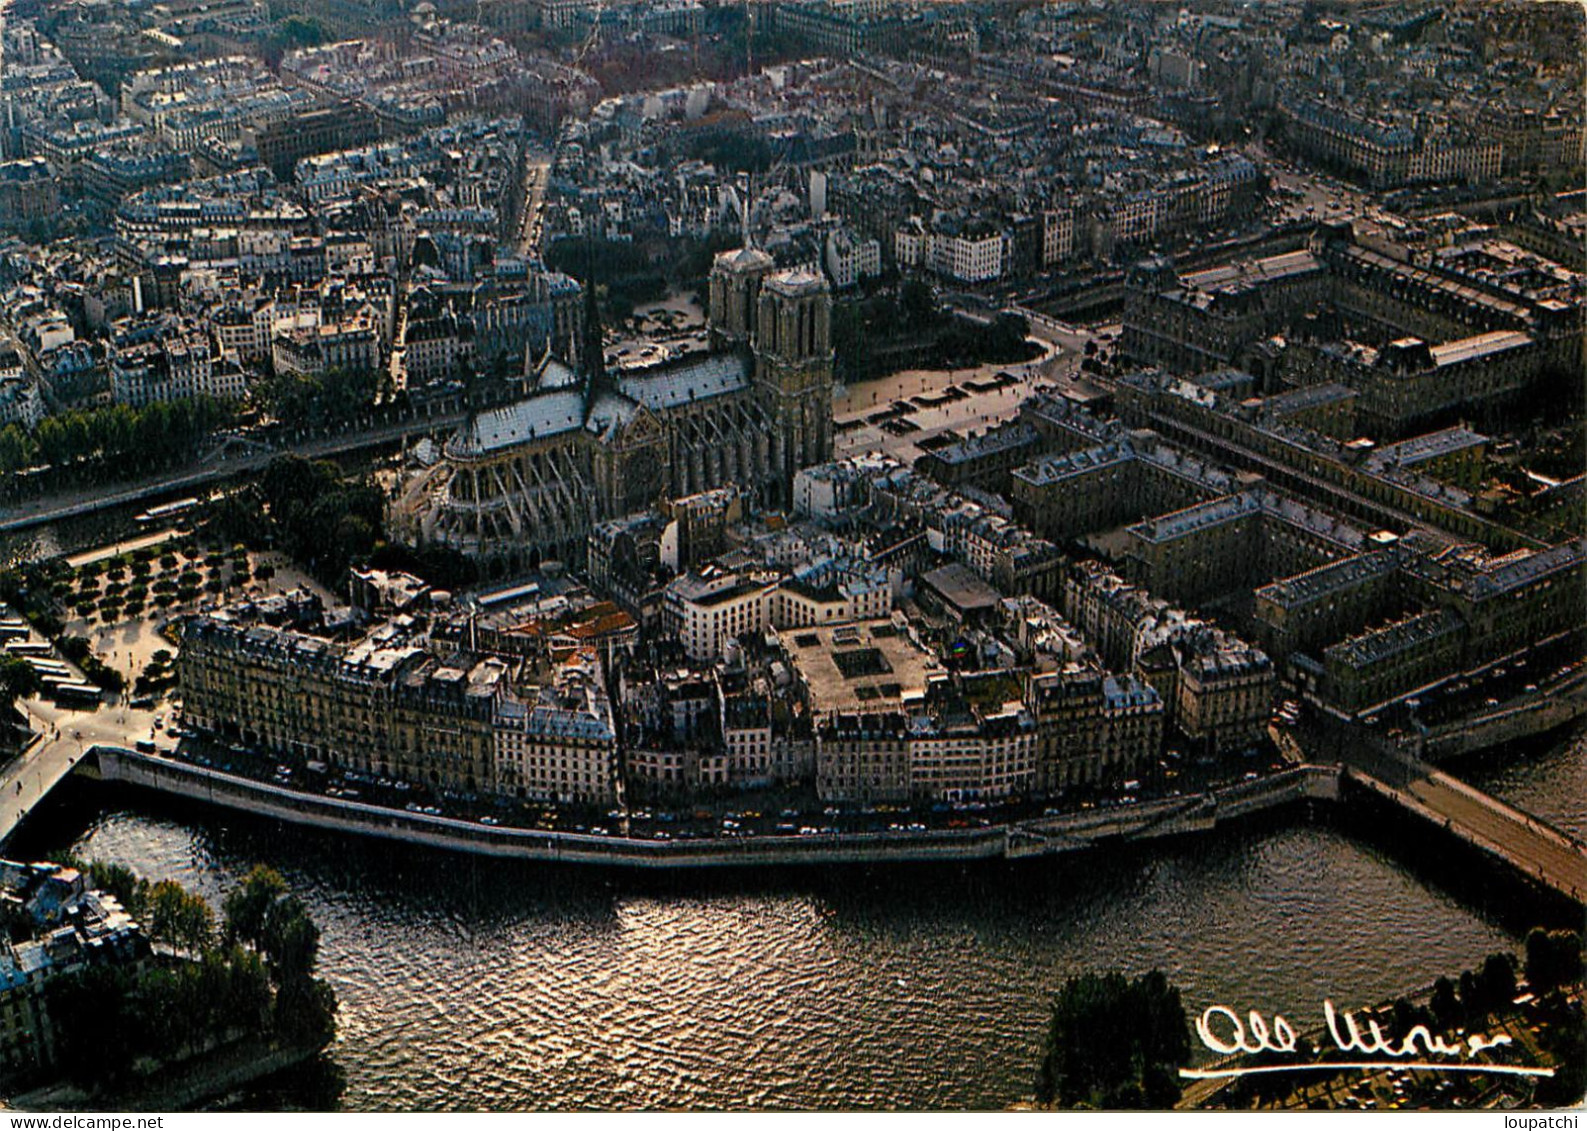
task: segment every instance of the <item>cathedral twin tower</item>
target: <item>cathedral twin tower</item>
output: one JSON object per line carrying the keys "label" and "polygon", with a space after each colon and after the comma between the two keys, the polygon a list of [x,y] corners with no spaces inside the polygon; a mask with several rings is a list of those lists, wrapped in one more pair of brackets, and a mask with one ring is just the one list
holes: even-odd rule
{"label": "cathedral twin tower", "polygon": [[709,319],[711,349],[747,352],[753,358],[755,387],[782,450],[777,470],[783,481],[781,502],[786,503],[794,474],[800,468],[827,461],[832,457],[832,402],[831,291],[820,270],[802,268],[777,272],[769,254],[749,246],[718,256],[709,279]]}

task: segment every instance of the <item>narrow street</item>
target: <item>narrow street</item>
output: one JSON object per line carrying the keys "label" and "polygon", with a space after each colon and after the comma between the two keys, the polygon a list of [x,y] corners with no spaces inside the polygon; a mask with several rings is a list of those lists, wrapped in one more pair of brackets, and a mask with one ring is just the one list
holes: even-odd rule
{"label": "narrow street", "polygon": [[543,230],[543,206],[550,175],[551,159],[550,155],[533,155],[525,159],[524,200],[523,210],[519,220],[516,242],[519,253],[527,258],[538,259]]}

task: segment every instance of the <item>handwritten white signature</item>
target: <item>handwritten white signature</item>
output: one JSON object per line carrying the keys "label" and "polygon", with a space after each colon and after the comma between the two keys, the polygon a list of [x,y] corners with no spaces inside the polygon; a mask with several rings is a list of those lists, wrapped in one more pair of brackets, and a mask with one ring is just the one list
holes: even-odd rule
{"label": "handwritten white signature", "polygon": [[[1332,1000],[1324,1000],[1324,1014],[1328,1032],[1337,1051],[1386,1059],[1210,1069],[1180,1069],[1181,1077],[1195,1079],[1221,1078],[1269,1072],[1337,1070],[1343,1068],[1409,1068],[1535,1076],[1553,1076],[1554,1069],[1466,1062],[1489,1049],[1511,1044],[1511,1036],[1474,1034],[1453,1042],[1431,1032],[1427,1026],[1419,1023],[1397,1040],[1385,1035],[1377,1019],[1367,1017],[1364,1028],[1354,1013],[1337,1010]],[[1207,1008],[1196,1021],[1196,1033],[1206,1048],[1222,1055],[1270,1053],[1291,1054],[1297,1051],[1299,1037],[1283,1014],[1274,1014],[1271,1025],[1260,1011],[1250,1010],[1243,1021],[1234,1010],[1221,1004]],[[1463,1063],[1433,1060],[1429,1058],[1456,1058]]]}

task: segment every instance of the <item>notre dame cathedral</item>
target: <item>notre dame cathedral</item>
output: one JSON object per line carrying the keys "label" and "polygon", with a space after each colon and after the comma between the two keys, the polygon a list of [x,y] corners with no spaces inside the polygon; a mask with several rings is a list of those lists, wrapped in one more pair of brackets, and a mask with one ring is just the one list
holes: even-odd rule
{"label": "notre dame cathedral", "polygon": [[664,497],[682,497],[731,483],[754,490],[765,507],[785,507],[798,469],[832,458],[831,289],[819,270],[777,270],[769,254],[748,246],[717,256],[709,279],[710,354],[608,378],[596,343],[578,368],[548,355],[534,367],[521,400],[476,415],[445,444],[441,461],[406,480],[393,507],[393,528],[412,541],[444,544],[511,571],[546,561],[582,562],[587,534],[600,521],[645,510]]}

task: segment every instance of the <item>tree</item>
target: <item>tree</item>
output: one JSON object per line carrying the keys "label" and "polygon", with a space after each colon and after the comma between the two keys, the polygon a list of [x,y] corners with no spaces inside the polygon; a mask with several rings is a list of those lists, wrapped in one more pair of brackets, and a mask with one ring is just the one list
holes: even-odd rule
{"label": "tree", "polygon": [[[276,541],[289,555],[303,562],[326,583],[334,586],[349,565],[371,553],[383,532],[385,498],[379,487],[367,478],[343,479],[335,465],[287,455],[272,461],[260,478],[258,488],[268,516],[268,527],[276,533]],[[250,533],[257,539],[257,528]]]}
{"label": "tree", "polygon": [[1157,970],[1129,982],[1118,971],[1101,975],[1090,972],[1068,980],[1054,1001],[1044,1053],[1036,1081],[1036,1098],[1044,1104],[1068,1107],[1169,1107],[1179,1096],[1176,1070],[1190,1060],[1190,1031],[1179,991]]}
{"label": "tree", "polygon": [[7,655],[0,657],[0,708],[9,709],[17,700],[38,694],[41,686],[37,671],[19,657]]}
{"label": "tree", "polygon": [[45,993],[52,1028],[56,1036],[56,1059],[72,1077],[87,1086],[118,1082],[130,1068],[142,1043],[134,1010],[133,975],[125,966],[94,965],[47,982]]}
{"label": "tree", "polygon": [[1570,1001],[1559,995],[1550,1000],[1553,1006],[1541,1024],[1541,1043],[1554,1060],[1555,1072],[1553,1076],[1539,1080],[1534,1096],[1535,1101],[1539,1106],[1564,1108],[1579,1105],[1587,1091],[1587,1016],[1580,1001]]}
{"label": "tree", "polygon": [[930,285],[918,278],[912,277],[904,281],[900,290],[899,305],[905,323],[912,328],[923,328],[931,324],[936,314],[936,304]]}
{"label": "tree", "polygon": [[1480,1002],[1480,993],[1476,974],[1468,970],[1462,972],[1458,981],[1460,1006],[1465,1017],[1469,1019],[1475,1016],[1480,1016],[1484,1011]]}
{"label": "tree", "polygon": [[249,875],[242,886],[231,893],[224,902],[228,937],[252,944],[263,956],[278,984],[312,975],[317,957],[319,931],[310,918],[301,900],[291,894],[280,874],[265,866],[257,866]]}
{"label": "tree", "polygon": [[1465,1015],[1457,996],[1455,984],[1448,976],[1440,976],[1435,983],[1430,1001],[1430,1008],[1440,1030],[1453,1030],[1463,1022]]}
{"label": "tree", "polygon": [[145,916],[149,885],[130,868],[120,864],[98,861],[94,861],[79,869],[86,872],[93,887],[114,896],[125,910],[136,918]]}
{"label": "tree", "polygon": [[27,433],[18,425],[13,423],[0,430],[0,474],[10,475],[27,467],[32,463],[36,448]]}
{"label": "tree", "polygon": [[148,928],[151,938],[194,952],[201,951],[211,944],[214,932],[214,915],[207,902],[173,881],[161,881],[153,886],[149,894]]}
{"label": "tree", "polygon": [[1516,992],[1516,962],[1514,956],[1505,952],[1497,952],[1486,957],[1478,977],[1479,992],[1485,1003],[1485,1011],[1503,1007],[1512,1001]]}
{"label": "tree", "polygon": [[248,875],[241,886],[227,895],[223,905],[226,937],[230,940],[240,940],[255,943],[263,936],[267,919],[276,903],[287,896],[289,890],[285,880],[279,873],[265,865],[257,865]]}
{"label": "tree", "polygon": [[289,15],[278,24],[277,32],[290,46],[314,46],[324,41],[324,31],[318,20],[313,17],[298,15]]}
{"label": "tree", "polygon": [[276,1033],[284,1040],[323,1047],[334,1037],[336,1004],[335,992],[322,980],[313,977],[320,934],[301,901],[290,893],[280,874],[265,866],[257,866],[225,902],[226,932],[230,940],[250,943],[263,958],[276,989],[273,1017]]}
{"label": "tree", "polygon": [[323,1047],[334,1038],[337,1003],[333,989],[322,979],[296,978],[283,983],[276,995],[274,1017],[276,1031],[283,1040]]}
{"label": "tree", "polygon": [[285,985],[295,980],[308,978],[313,972],[317,958],[320,933],[299,900],[290,896],[277,903],[267,918],[260,942],[260,946],[281,984]]}
{"label": "tree", "polygon": [[81,664],[91,655],[91,645],[87,638],[75,634],[61,637],[56,643],[57,648],[64,657],[73,663]]}

